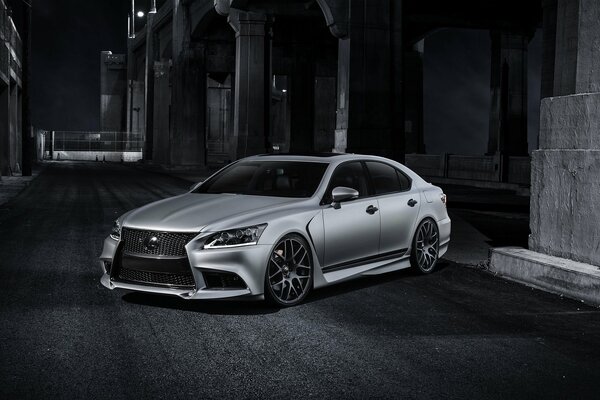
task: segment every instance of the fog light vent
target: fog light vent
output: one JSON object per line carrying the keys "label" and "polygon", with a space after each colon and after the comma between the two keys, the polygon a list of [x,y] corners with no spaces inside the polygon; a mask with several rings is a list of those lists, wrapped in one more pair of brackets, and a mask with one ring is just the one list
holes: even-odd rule
{"label": "fog light vent", "polygon": [[110,274],[112,265],[112,262],[108,261],[104,261],[104,268],[107,274]]}
{"label": "fog light vent", "polygon": [[247,287],[244,281],[237,274],[226,272],[214,272],[203,272],[203,276],[206,284],[206,289],[244,289]]}

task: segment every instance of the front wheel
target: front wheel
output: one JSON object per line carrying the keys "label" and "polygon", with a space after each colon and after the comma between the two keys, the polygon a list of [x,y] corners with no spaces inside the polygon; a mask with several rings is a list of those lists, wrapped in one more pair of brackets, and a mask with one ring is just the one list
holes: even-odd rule
{"label": "front wheel", "polygon": [[422,221],[419,225],[414,236],[410,260],[413,267],[421,273],[426,274],[433,272],[436,266],[438,260],[439,246],[439,232],[437,224],[433,220],[428,218]]}
{"label": "front wheel", "polygon": [[269,258],[265,276],[265,294],[267,299],[280,306],[292,306],[300,303],[306,296],[312,287],[313,277],[313,267],[309,244],[300,236],[295,234],[291,234],[283,237],[274,247]]}

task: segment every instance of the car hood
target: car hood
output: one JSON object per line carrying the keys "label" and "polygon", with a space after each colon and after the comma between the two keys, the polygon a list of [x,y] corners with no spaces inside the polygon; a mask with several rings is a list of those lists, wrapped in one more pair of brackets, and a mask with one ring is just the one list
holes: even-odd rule
{"label": "car hood", "polygon": [[150,230],[188,232],[198,232],[208,225],[226,220],[243,214],[249,217],[254,213],[261,214],[265,208],[275,208],[299,201],[300,199],[229,194],[210,194],[189,193],[169,198],[152,203],[131,211],[124,219],[122,225],[129,228]]}

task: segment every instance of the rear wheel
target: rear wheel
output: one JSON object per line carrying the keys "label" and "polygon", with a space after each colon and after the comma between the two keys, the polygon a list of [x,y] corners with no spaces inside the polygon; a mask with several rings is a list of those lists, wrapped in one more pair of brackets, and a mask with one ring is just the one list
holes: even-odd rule
{"label": "rear wheel", "polygon": [[430,273],[434,271],[438,260],[439,248],[439,231],[437,225],[433,220],[428,218],[422,221],[419,225],[414,236],[411,257],[411,264],[415,269],[424,274]]}
{"label": "rear wheel", "polygon": [[300,236],[295,234],[291,234],[283,237],[274,247],[270,255],[265,276],[265,292],[267,299],[276,304],[282,306],[292,306],[300,303],[306,296],[312,287],[313,279],[313,267],[309,244]]}

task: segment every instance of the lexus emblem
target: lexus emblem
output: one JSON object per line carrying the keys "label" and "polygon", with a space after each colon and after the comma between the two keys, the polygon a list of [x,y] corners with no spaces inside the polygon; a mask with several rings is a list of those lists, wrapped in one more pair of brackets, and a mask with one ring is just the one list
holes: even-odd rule
{"label": "lexus emblem", "polygon": [[159,241],[157,237],[155,236],[148,236],[144,241],[144,245],[147,250],[153,250],[157,248],[159,244]]}

